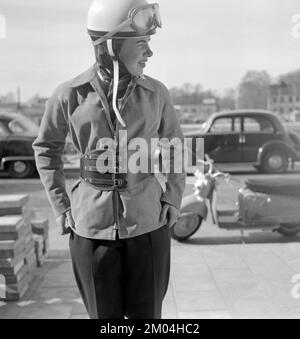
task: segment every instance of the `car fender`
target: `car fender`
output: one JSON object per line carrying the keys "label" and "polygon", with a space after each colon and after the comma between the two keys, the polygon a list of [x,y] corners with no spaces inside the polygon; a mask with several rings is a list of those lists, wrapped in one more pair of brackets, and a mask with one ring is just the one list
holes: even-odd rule
{"label": "car fender", "polygon": [[258,165],[261,165],[263,161],[263,158],[267,152],[274,150],[280,150],[287,153],[293,160],[293,161],[297,160],[298,156],[297,152],[289,145],[287,143],[280,141],[271,141],[267,143],[260,147],[258,154],[257,161]]}

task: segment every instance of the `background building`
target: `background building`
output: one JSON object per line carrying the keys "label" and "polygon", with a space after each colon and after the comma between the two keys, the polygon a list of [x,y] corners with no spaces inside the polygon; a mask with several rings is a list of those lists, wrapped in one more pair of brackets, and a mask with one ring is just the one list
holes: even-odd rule
{"label": "background building", "polygon": [[291,85],[286,84],[285,82],[281,81],[280,83],[271,85],[269,89],[268,109],[274,112],[279,114],[284,120],[289,121],[300,121],[300,93]]}
{"label": "background building", "polygon": [[182,123],[201,123],[207,120],[213,113],[218,112],[219,109],[217,99],[213,98],[209,98],[207,99],[203,99],[202,104],[194,105],[176,105],[174,106],[178,117]]}

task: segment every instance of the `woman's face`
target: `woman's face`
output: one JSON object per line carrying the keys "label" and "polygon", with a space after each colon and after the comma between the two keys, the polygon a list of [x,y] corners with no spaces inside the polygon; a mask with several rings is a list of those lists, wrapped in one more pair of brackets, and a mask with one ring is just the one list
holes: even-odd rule
{"label": "woman's face", "polygon": [[128,72],[134,76],[139,76],[143,74],[143,70],[145,67],[148,60],[153,54],[149,46],[150,37],[144,37],[140,38],[131,38],[125,40],[119,53],[119,58],[127,68]]}

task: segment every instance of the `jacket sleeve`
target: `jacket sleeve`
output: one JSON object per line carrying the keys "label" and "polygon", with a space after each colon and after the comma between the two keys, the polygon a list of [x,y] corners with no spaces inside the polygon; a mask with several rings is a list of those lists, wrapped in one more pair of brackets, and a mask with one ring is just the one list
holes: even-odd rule
{"label": "jacket sleeve", "polygon": [[163,103],[161,120],[159,129],[160,145],[162,161],[162,164],[166,173],[167,179],[166,186],[166,190],[161,199],[161,201],[169,204],[179,209],[180,209],[186,182],[186,176],[184,164],[184,154],[185,150],[184,143],[184,137],[177,117],[172,103],[168,89],[164,86],[162,88],[162,97],[161,99]]}
{"label": "jacket sleeve", "polygon": [[38,136],[32,145],[34,150],[37,169],[40,175],[41,181],[44,187],[49,201],[55,215],[57,217],[70,210],[70,201],[66,191],[65,178],[64,174],[62,157],[64,149],[66,137],[68,133],[68,125],[60,93],[61,93],[58,88],[47,102],[45,111],[42,120]]}

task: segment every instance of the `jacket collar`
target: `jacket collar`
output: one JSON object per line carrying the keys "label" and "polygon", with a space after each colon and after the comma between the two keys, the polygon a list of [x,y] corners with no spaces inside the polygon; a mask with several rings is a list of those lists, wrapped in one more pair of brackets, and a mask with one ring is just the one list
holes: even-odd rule
{"label": "jacket collar", "polygon": [[87,70],[76,77],[72,80],[70,86],[73,88],[79,87],[86,84],[91,82],[94,78],[98,76],[95,65],[93,65]]}
{"label": "jacket collar", "polygon": [[155,88],[148,77],[146,76],[142,77],[144,78],[134,78],[134,82],[138,85],[136,86],[140,86],[147,90],[152,91],[150,92],[155,92],[156,90]]}
{"label": "jacket collar", "polygon": [[[96,64],[92,66],[87,70],[76,77],[72,80],[70,85],[72,88],[76,88],[84,85],[91,82],[94,78],[98,76],[96,68]],[[145,78],[134,78],[134,82],[139,86],[143,87],[143,88],[152,92],[155,92],[156,90],[155,88],[148,77],[143,77]]]}

